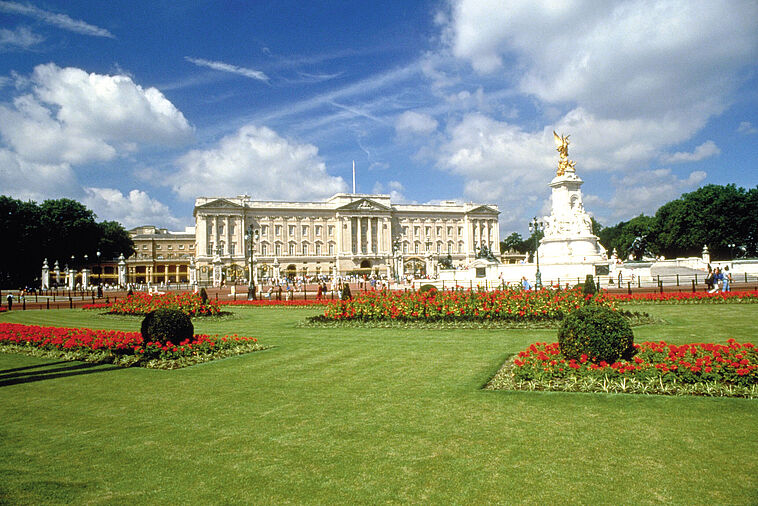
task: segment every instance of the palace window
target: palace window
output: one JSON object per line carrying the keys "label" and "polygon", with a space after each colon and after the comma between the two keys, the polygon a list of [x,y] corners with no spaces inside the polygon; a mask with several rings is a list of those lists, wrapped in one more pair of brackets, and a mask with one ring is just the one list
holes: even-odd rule
{"label": "palace window", "polygon": [[277,243],[275,246],[275,255],[277,256],[281,256],[281,244]]}
{"label": "palace window", "polygon": [[209,242],[207,245],[207,249],[206,253],[208,256],[212,256],[214,253],[214,244],[213,242]]}
{"label": "palace window", "polygon": [[439,238],[442,234],[442,227],[438,226],[437,228],[436,226],[436,234]]}
{"label": "palace window", "polygon": [[431,227],[427,226],[425,228],[425,235],[428,237],[431,233]]}
{"label": "palace window", "polygon": [[448,226],[447,229],[447,234],[448,236],[452,236],[453,232],[453,227]]}
{"label": "palace window", "polygon": [[185,249],[185,245],[180,245],[179,244],[178,249],[183,250]]}
{"label": "palace window", "polygon": [[224,233],[224,226],[223,224],[219,224],[218,227],[218,233],[219,235],[223,235]]}
{"label": "palace window", "polygon": [[329,255],[334,255],[334,243],[329,243],[328,247]]}
{"label": "palace window", "polygon": [[458,253],[464,253],[464,244],[463,242],[459,242],[458,245]]}
{"label": "palace window", "polygon": [[143,244],[142,247],[142,249],[147,249],[147,244]]}
{"label": "palace window", "polygon": [[302,246],[302,254],[303,256],[307,256],[308,254],[308,245],[307,243],[303,243]]}
{"label": "palace window", "polygon": [[267,254],[267,245],[266,243],[262,243],[260,247],[261,249],[261,255],[266,256]]}
{"label": "palace window", "polygon": [[275,235],[278,237],[280,237],[282,232],[282,226],[280,225],[275,225]]}
{"label": "palace window", "polygon": [[261,235],[264,236],[268,236],[268,225],[262,225],[261,228]]}
{"label": "palace window", "polygon": [[307,225],[303,225],[302,228],[302,236],[304,237],[308,236],[309,231],[309,227]]}
{"label": "palace window", "polygon": [[173,247],[172,245],[168,245],[167,248],[168,249],[170,250],[174,248]]}
{"label": "palace window", "polygon": [[329,237],[333,237],[334,235],[334,231],[335,227],[333,225],[329,225],[328,228],[328,235]]}
{"label": "palace window", "polygon": [[156,250],[160,250],[161,249],[161,245],[156,245]]}
{"label": "palace window", "polygon": [[419,253],[419,244],[417,241],[414,245],[414,253]]}
{"label": "palace window", "polygon": [[318,237],[320,237],[322,232],[322,226],[318,225],[316,225],[315,228],[315,235]]}
{"label": "palace window", "polygon": [[452,254],[453,250],[453,244],[452,242],[448,242],[447,247],[447,252],[448,254]]}
{"label": "palace window", "polygon": [[414,236],[417,237],[420,235],[420,227],[418,226],[414,226]]}
{"label": "palace window", "polygon": [[317,255],[321,255],[321,244],[319,243],[318,242],[315,246],[315,254]]}
{"label": "palace window", "polygon": [[231,255],[235,255],[236,245],[236,243],[232,242],[229,246],[229,254]]}
{"label": "palace window", "polygon": [[436,249],[437,253],[441,253],[442,245],[441,243],[437,243],[437,247]]}
{"label": "palace window", "polygon": [[294,243],[290,243],[289,246],[289,254],[290,256],[294,256],[295,254],[295,245]]}
{"label": "palace window", "polygon": [[288,228],[288,234],[290,238],[294,237],[295,235],[295,225],[289,225]]}

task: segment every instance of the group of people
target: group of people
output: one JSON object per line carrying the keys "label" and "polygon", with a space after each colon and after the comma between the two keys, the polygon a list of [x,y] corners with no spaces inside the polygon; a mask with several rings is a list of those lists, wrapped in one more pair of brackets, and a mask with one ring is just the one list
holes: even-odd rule
{"label": "group of people", "polygon": [[708,275],[705,281],[709,293],[715,293],[719,291],[723,292],[727,292],[731,291],[732,277],[728,266],[725,266],[723,270],[718,267],[712,269],[709,263],[708,268]]}

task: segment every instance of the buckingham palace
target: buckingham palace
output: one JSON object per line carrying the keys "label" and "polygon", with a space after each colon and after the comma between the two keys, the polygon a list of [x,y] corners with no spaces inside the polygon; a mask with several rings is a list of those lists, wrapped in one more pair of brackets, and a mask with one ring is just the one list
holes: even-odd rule
{"label": "buckingham palace", "polygon": [[234,197],[198,197],[194,209],[196,241],[195,260],[199,281],[209,280],[214,269],[229,281],[247,278],[251,264],[255,278],[362,274],[391,277],[405,275],[421,276],[433,273],[440,258],[451,259],[454,266],[465,265],[474,259],[478,248],[484,245],[491,250],[499,251],[498,210],[496,205],[444,201],[439,204],[393,204],[389,195],[341,193],[323,201],[307,202],[257,201],[245,195]]}

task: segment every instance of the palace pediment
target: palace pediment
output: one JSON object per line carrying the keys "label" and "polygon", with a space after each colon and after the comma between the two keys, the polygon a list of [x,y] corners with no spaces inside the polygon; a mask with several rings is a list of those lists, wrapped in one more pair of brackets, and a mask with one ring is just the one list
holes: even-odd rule
{"label": "palace pediment", "polygon": [[337,208],[338,211],[379,211],[386,212],[390,211],[390,208],[375,201],[367,198],[362,198],[358,200]]}
{"label": "palace pediment", "polygon": [[492,216],[492,215],[496,216],[501,213],[492,207],[485,205],[481,205],[467,212],[467,214],[471,215],[480,216]]}
{"label": "palace pediment", "polygon": [[242,206],[223,198],[219,198],[196,207],[196,210],[203,209],[203,210],[218,209],[233,209],[237,210],[242,209]]}

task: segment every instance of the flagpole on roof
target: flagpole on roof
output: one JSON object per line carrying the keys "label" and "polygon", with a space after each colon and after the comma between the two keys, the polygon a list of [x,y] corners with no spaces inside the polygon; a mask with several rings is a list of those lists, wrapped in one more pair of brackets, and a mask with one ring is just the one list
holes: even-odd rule
{"label": "flagpole on roof", "polygon": [[352,175],[353,189],[352,193],[355,194],[356,192],[355,170],[355,162],[353,159],[352,166]]}

